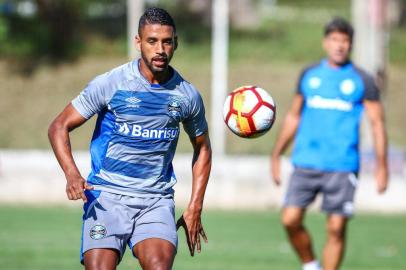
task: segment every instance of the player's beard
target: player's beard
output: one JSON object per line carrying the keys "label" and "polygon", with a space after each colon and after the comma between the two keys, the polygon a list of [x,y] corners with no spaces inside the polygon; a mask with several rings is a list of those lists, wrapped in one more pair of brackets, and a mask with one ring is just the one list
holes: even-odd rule
{"label": "player's beard", "polygon": [[[160,74],[164,73],[168,71],[169,61],[170,63],[170,58],[166,55],[165,55],[158,57],[153,57],[150,59],[148,59],[141,51],[141,56],[144,62],[150,71],[154,74]],[[161,59],[163,60],[165,64],[161,67],[157,67],[153,65],[153,61],[156,59]]]}
{"label": "player's beard", "polygon": [[349,59],[349,58],[348,54],[341,54],[343,55],[338,54],[340,55],[335,55],[331,57],[331,61],[336,65],[338,66],[342,66],[348,63]]}

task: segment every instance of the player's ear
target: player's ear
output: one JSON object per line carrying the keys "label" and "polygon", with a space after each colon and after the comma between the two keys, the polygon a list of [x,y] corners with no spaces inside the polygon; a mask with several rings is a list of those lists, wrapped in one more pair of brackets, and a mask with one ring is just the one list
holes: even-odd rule
{"label": "player's ear", "polygon": [[174,50],[176,50],[178,46],[178,38],[175,34],[174,39]]}
{"label": "player's ear", "polygon": [[138,51],[141,51],[141,37],[138,35],[136,35],[135,40],[135,45]]}
{"label": "player's ear", "polygon": [[324,38],[323,36],[322,43],[322,47],[326,52],[327,48],[327,44],[328,40],[326,39],[328,38],[326,35]]}

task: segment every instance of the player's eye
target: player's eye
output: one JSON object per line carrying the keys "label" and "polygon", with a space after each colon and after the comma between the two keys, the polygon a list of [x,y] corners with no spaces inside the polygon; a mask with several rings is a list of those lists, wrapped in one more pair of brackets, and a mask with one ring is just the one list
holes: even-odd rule
{"label": "player's eye", "polygon": [[164,44],[171,45],[173,44],[173,40],[171,38],[170,40],[166,40],[165,39]]}

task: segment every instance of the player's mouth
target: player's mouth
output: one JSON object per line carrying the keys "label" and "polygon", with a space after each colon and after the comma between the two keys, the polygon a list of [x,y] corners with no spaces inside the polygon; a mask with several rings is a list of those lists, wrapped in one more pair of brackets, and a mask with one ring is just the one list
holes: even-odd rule
{"label": "player's mouth", "polygon": [[167,62],[167,58],[161,57],[155,57],[153,58],[152,59],[152,63],[156,66],[161,67],[166,66]]}
{"label": "player's mouth", "polygon": [[337,58],[345,58],[347,55],[345,51],[337,51],[333,53],[334,57]]}

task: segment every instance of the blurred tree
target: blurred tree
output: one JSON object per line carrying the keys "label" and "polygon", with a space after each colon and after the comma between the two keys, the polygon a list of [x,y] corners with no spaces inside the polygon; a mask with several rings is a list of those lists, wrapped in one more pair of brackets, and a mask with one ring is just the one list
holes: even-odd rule
{"label": "blurred tree", "polygon": [[48,41],[48,53],[52,60],[57,62],[61,60],[72,59],[78,56],[80,44],[80,28],[79,26],[82,13],[81,5],[81,1],[75,0],[61,0],[57,1],[51,0],[36,0],[38,8],[38,16],[42,23],[47,27]]}
{"label": "blurred tree", "polygon": [[401,2],[400,0],[401,16],[400,14],[401,19],[400,20],[400,24],[404,26],[405,24],[406,26],[406,0],[402,0]]}
{"label": "blurred tree", "polygon": [[0,40],[2,39],[0,46],[0,56],[13,63],[10,66],[15,70],[21,72],[26,75],[30,75],[38,64],[44,62],[56,64],[62,61],[73,60],[77,58],[80,53],[82,47],[80,25],[83,12],[83,7],[86,1],[76,0],[60,0],[56,1],[50,0],[21,1],[16,0],[12,1],[7,1],[3,6],[7,7],[7,11],[3,11],[0,17]]}
{"label": "blurred tree", "polygon": [[6,40],[7,32],[8,30],[7,25],[4,19],[5,18],[0,17],[0,42],[4,42]]}
{"label": "blurred tree", "polygon": [[[232,27],[239,29],[252,29],[256,28],[259,24],[260,20],[258,14],[258,0],[229,0],[230,18],[230,22]],[[177,7],[184,7],[187,13],[194,15],[196,19],[197,19],[209,26],[211,22],[212,5],[212,1],[190,0],[177,0],[178,4]]]}
{"label": "blurred tree", "polygon": [[257,5],[257,1],[247,0],[231,0],[230,3],[230,20],[231,24],[234,28],[241,29],[253,29],[257,28],[260,22]]}
{"label": "blurred tree", "polygon": [[406,0],[390,0],[392,1],[387,1],[387,14],[386,14],[388,22],[391,27],[395,26],[396,27],[400,26],[405,25],[406,21]]}

